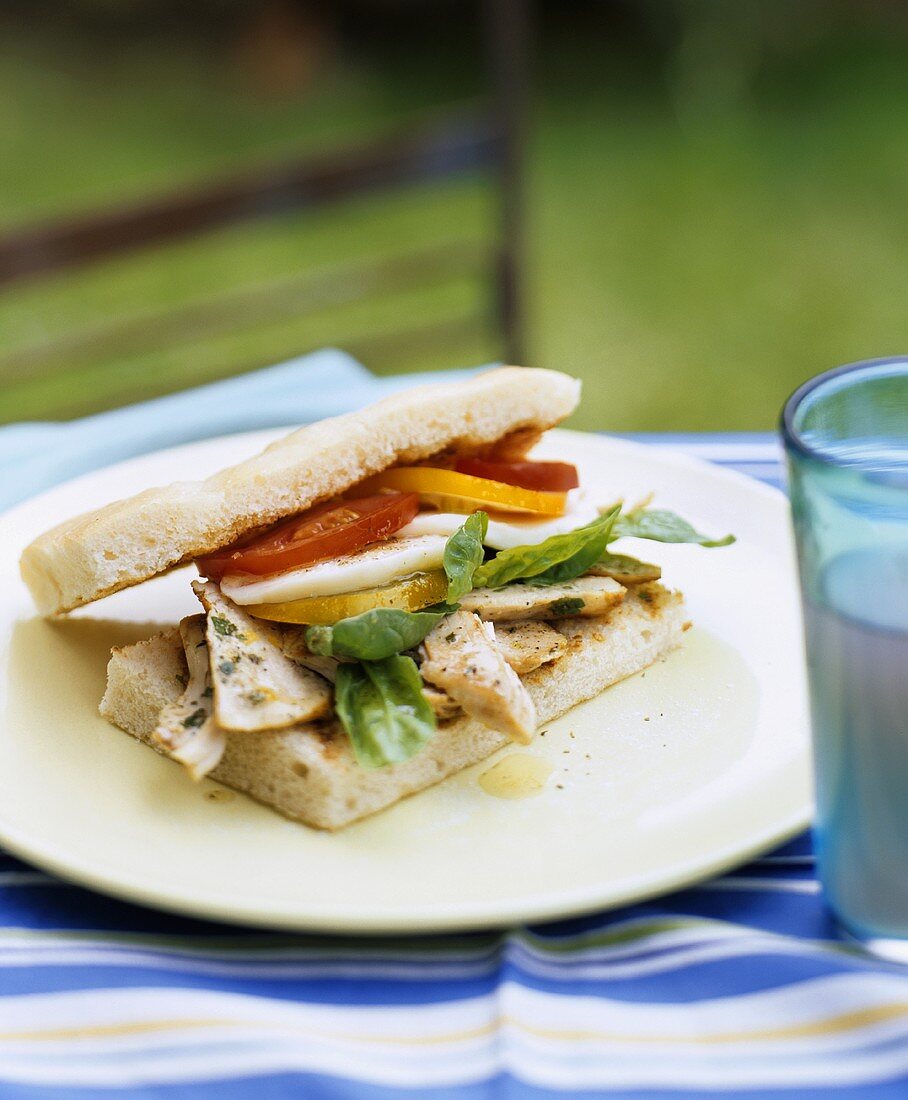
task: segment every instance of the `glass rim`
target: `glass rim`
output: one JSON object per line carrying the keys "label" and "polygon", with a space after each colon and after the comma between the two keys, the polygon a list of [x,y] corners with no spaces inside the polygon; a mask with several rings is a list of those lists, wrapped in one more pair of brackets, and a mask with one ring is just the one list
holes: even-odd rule
{"label": "glass rim", "polygon": [[808,443],[795,426],[795,417],[802,402],[818,389],[844,376],[875,372],[879,368],[902,363],[908,376],[908,355],[897,355],[853,362],[828,370],[809,379],[794,390],[784,404],[780,419],[780,429],[786,448],[799,452],[802,456],[822,461],[830,465],[843,466],[852,464],[843,461],[834,451]]}

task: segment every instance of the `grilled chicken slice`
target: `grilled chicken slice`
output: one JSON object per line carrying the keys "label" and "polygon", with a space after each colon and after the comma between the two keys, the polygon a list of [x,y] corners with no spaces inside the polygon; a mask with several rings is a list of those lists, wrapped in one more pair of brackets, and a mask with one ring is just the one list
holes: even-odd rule
{"label": "grilled chicken slice", "polygon": [[[564,637],[551,627],[539,622],[522,622],[495,627],[495,641],[510,667],[521,676],[556,659],[567,649],[567,643]],[[462,707],[444,691],[426,684],[423,689],[423,695],[432,707],[437,719],[443,721],[462,713]]]}
{"label": "grilled chicken slice", "polygon": [[443,721],[462,713],[462,706],[445,692],[430,685],[423,685],[423,696],[432,708],[438,720]]}
{"label": "grilled chicken slice", "polygon": [[511,623],[500,623],[495,628],[495,640],[506,661],[518,675],[524,675],[560,657],[567,650],[567,643],[564,637],[547,624],[537,621],[526,621]]}
{"label": "grilled chicken slice", "polygon": [[226,744],[226,736],[213,717],[212,689],[208,651],[205,638],[205,615],[197,615],[183,619],[180,624],[180,632],[185,652],[189,675],[185,689],[179,699],[163,708],[158,725],[152,736],[153,740],[174,759],[184,764],[193,779],[199,781],[218,764]]}
{"label": "grilled chicken slice", "polygon": [[625,593],[624,587],[610,577],[583,576],[571,581],[547,586],[533,586],[529,584],[513,584],[497,589],[476,589],[461,598],[460,603],[463,609],[474,612],[485,620],[500,622],[528,620],[546,620],[578,616],[600,616],[622,601]]}
{"label": "grilled chicken slice", "polygon": [[281,729],[324,716],[331,706],[331,688],[324,678],[292,661],[282,650],[280,632],[270,624],[254,619],[225,596],[216,583],[195,581],[192,588],[208,612],[206,631],[214,693],[214,713],[217,723],[226,730],[253,732]]}
{"label": "grilled chicken slice", "polygon": [[464,711],[490,728],[506,733],[515,741],[528,744],[535,730],[536,722],[535,707],[526,689],[515,672],[509,666],[494,640],[494,628],[467,611],[460,610],[443,618],[424,639],[422,646],[425,656],[420,668],[423,679],[441,689],[463,707]]}

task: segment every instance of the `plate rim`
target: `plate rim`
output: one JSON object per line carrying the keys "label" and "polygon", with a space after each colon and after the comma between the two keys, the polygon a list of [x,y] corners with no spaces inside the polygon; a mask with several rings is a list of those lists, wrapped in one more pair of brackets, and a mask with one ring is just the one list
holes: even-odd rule
{"label": "plate rim", "polygon": [[[70,883],[131,903],[197,919],[274,930],[350,935],[388,935],[448,933],[499,928],[513,925],[564,919],[625,906],[675,892],[723,873],[794,837],[810,825],[814,812],[810,796],[778,821],[749,833],[747,839],[711,849],[705,857],[690,857],[670,872],[656,870],[621,879],[617,888],[605,882],[511,900],[472,901],[453,906],[410,907],[407,913],[385,907],[330,904],[324,908],[308,899],[303,913],[285,911],[271,901],[266,908],[181,892],[179,898],[144,885],[116,871],[109,872],[75,861],[51,841],[30,839],[0,810],[0,844],[11,854]],[[742,473],[688,453],[673,444],[654,445],[605,433],[553,428],[548,437],[570,436],[585,443],[602,441],[632,454],[657,455],[671,465],[727,483],[736,489],[761,496],[787,511],[789,499],[781,490]],[[0,512],[0,526],[15,522],[18,514],[41,506],[44,501],[102,473],[209,444],[257,439],[265,442],[286,433],[291,427],[222,434],[151,451],[98,467],[36,493]]]}
{"label": "plate rim", "polygon": [[643,902],[707,881],[794,838],[811,824],[812,802],[790,814],[783,821],[756,834],[747,845],[729,845],[702,861],[690,860],[673,875],[652,874],[622,879],[622,889],[610,892],[584,888],[517,902],[492,901],[467,903],[459,907],[411,909],[403,919],[399,911],[372,907],[364,918],[356,905],[334,907],[320,914],[317,905],[307,901],[309,915],[301,917],[272,908],[270,912],[233,903],[228,910],[216,901],[200,899],[180,901],[119,877],[61,862],[53,855],[7,833],[0,818],[0,842],[6,851],[69,883],[133,904],[201,920],[280,931],[348,935],[434,934],[479,931],[573,918]]}

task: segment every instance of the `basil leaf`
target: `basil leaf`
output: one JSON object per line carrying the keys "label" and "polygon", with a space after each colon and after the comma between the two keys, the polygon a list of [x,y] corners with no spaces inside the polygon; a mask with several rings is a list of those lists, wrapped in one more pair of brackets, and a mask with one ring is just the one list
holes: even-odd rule
{"label": "basil leaf", "polygon": [[333,641],[333,626],[327,625],[313,625],[307,627],[305,631],[305,644],[312,653],[324,656],[334,656]]}
{"label": "basil leaf", "polygon": [[603,556],[612,537],[612,527],[620,509],[616,506],[612,511],[586,527],[578,530],[590,532],[580,549],[563,561],[540,573],[534,574],[531,579],[533,585],[552,585],[566,582],[584,574]]}
{"label": "basil leaf", "polygon": [[627,555],[609,553],[605,553],[598,560],[589,572],[596,576],[609,576],[623,584],[635,584],[658,580],[661,576],[661,568],[657,565],[652,564]]}
{"label": "basil leaf", "polygon": [[588,524],[573,531],[553,536],[534,546],[522,546],[500,552],[497,556],[476,569],[473,579],[475,587],[499,588],[518,580],[529,580],[534,584],[546,585],[560,583],[582,575],[604,554],[608,543],[612,537],[612,527],[620,511],[620,505],[616,505],[612,510]]}
{"label": "basil leaf", "polygon": [[367,661],[360,664],[343,664],[338,667],[335,688],[335,706],[339,718],[350,738],[354,754],[359,764],[370,769],[411,759],[431,737],[436,729],[435,715],[422,693],[422,681],[414,661],[409,657],[393,656],[380,661]]}
{"label": "basil leaf", "polygon": [[488,529],[488,515],[482,511],[477,511],[468,517],[461,527],[449,537],[445,547],[443,563],[448,580],[447,601],[451,603],[455,602],[472,589],[474,573],[484,560],[483,543]]}
{"label": "basil leaf", "polygon": [[320,655],[346,657],[367,661],[380,661],[417,646],[437,622],[453,609],[444,604],[438,609],[415,612],[386,608],[375,608],[340,621],[332,626],[310,626],[306,631],[306,644],[312,652]]}
{"label": "basil leaf", "polygon": [[637,537],[665,543],[692,543],[707,547],[722,547],[735,542],[735,537],[730,535],[714,540],[698,532],[693,526],[671,511],[656,509],[642,509],[638,508],[618,517],[613,530],[613,538],[624,537]]}

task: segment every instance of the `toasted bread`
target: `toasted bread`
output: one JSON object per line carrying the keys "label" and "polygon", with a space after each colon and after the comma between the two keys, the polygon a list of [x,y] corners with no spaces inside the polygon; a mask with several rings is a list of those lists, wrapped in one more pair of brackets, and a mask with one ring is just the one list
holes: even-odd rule
{"label": "toasted bread", "polygon": [[[407,762],[370,770],[355,763],[344,731],[334,722],[312,723],[269,733],[228,733],[225,753],[210,778],[248,794],[290,818],[333,831],[390,805],[486,757],[509,741],[507,737],[463,715],[442,722],[424,749]],[[656,583],[630,591],[625,600],[602,617],[564,619],[552,624],[566,639],[565,651],[557,660],[522,677],[534,702],[540,722],[551,721],[615,683],[643,669],[679,645],[686,621],[682,598]],[[180,695],[186,667],[177,629],[113,652],[108,669],[108,686],[100,708],[103,716],[148,744],[162,708]]]}

